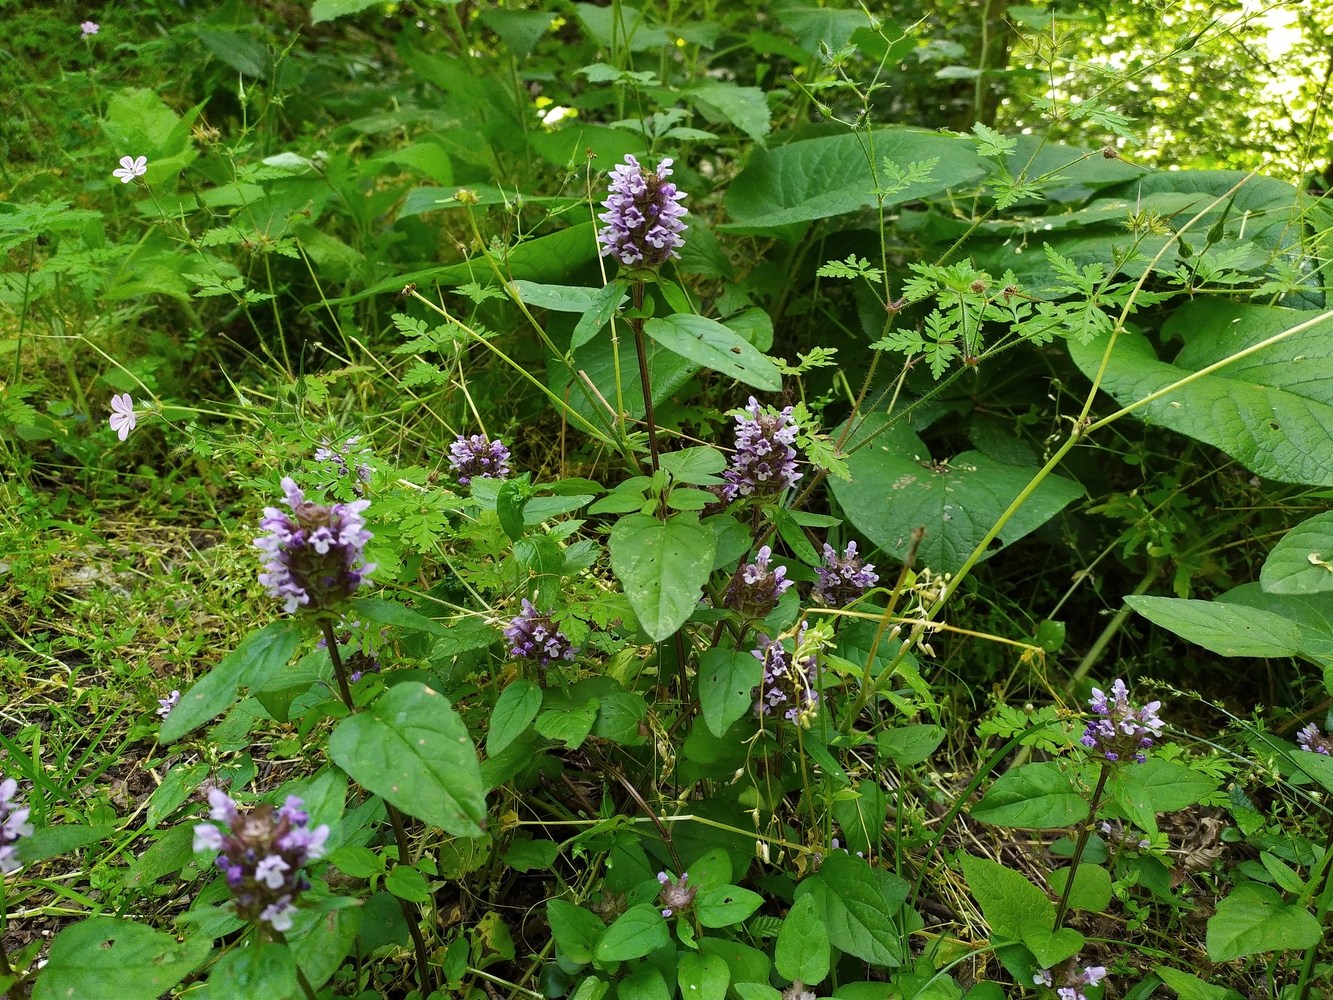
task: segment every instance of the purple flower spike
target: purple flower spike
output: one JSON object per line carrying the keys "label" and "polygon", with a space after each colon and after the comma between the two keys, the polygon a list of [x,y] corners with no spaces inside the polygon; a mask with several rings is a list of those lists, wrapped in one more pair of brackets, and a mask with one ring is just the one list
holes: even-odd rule
{"label": "purple flower spike", "polygon": [[1129,753],[1135,762],[1142,763],[1147,759],[1143,751],[1152,746],[1155,738],[1160,735],[1165,723],[1156,715],[1161,705],[1160,701],[1154,701],[1137,710],[1129,704],[1127,688],[1122,679],[1115,679],[1109,697],[1099,689],[1093,689],[1089,705],[1099,717],[1089,722],[1080,741],[1084,746],[1101,754],[1107,761],[1116,762]]}
{"label": "purple flower spike", "polygon": [[17,781],[12,778],[0,780],[0,876],[18,870],[22,865],[17,856],[17,843],[21,838],[31,836],[35,830],[28,820],[30,809],[21,805],[15,798],[18,788]]}
{"label": "purple flower spike", "polygon": [[521,600],[521,611],[504,630],[505,637],[510,643],[510,655],[516,658],[535,659],[541,667],[545,667],[558,660],[574,660],[578,651],[554,624],[548,615],[540,613],[528,599]]}
{"label": "purple flower spike", "polygon": [[[817,710],[819,695],[812,687],[812,677],[815,666],[813,658],[807,658],[803,663],[795,664],[793,654],[789,654],[779,641],[770,640],[766,634],[758,635],[758,646],[751,652],[763,665],[762,683],[755,691],[757,697],[755,712],[759,717],[779,714],[786,720],[805,726],[812,720]],[[802,623],[797,639],[798,647],[808,625]]]}
{"label": "purple flower spike", "polygon": [[273,597],[284,599],[287,613],[303,609],[311,611],[328,610],[355,593],[360,584],[375,568],[374,564],[363,564],[364,546],[372,537],[361,516],[371,503],[363,500],[326,506],[307,501],[292,479],[284,477],[282,484],[291,516],[274,507],[266,507],[260,527],[266,532],[253,543],[265,554],[265,570],[258,577]]}
{"label": "purple flower spike", "polygon": [[785,579],[786,567],[780,567],[770,571],[769,566],[772,554],[771,548],[766,545],[758,549],[755,562],[742,565],[730,582],[723,595],[723,605],[750,618],[762,619],[776,608],[782,594],[793,585],[794,581]]}
{"label": "purple flower spike", "polygon": [[1319,727],[1312,723],[1299,730],[1296,740],[1301,749],[1310,752],[1333,757],[1333,738],[1321,734]]}
{"label": "purple flower spike", "polygon": [[173,689],[167,697],[158,700],[159,706],[155,713],[161,718],[165,719],[179,702],[181,691]]}
{"label": "purple flower spike", "polygon": [[680,203],[686,196],[678,191],[675,185],[665,179],[671,175],[672,158],[663,159],[655,172],[646,172],[633,155],[627,155],[624,163],[613,168],[607,199],[602,204],[608,210],[598,216],[606,225],[598,234],[602,256],[613,256],[625,267],[658,268],[668,259],[680,257],[677,250],[685,244],[680,235],[687,227],[679,221],[688,212]]}
{"label": "purple flower spike", "polygon": [[460,434],[450,448],[449,461],[461,486],[467,487],[473,478],[483,478],[506,479],[512,471],[509,465],[510,452],[500,440],[489,440],[486,436],[478,434],[465,438]]}
{"label": "purple flower spike", "polygon": [[[371,455],[370,447],[359,446],[360,440],[359,436],[354,435],[349,437],[338,447],[334,448],[331,441],[325,437],[314,453],[315,461],[324,464],[332,478],[328,484],[321,483],[321,488],[327,488],[339,480],[346,478],[351,479],[353,489],[358,497],[364,495],[364,484],[369,482],[373,474],[371,466],[366,463],[365,458]],[[356,463],[353,471],[348,459],[353,457]]]}
{"label": "purple flower spike", "polygon": [[753,396],[748,399],[745,415],[736,415],[736,448],[729,467],[723,474],[726,484],[720,488],[727,502],[739,497],[775,495],[795,484],[802,476],[796,469],[796,452],[792,445],[799,431],[798,425],[792,420],[793,408],[789,406],[777,413],[765,412]]}
{"label": "purple flower spike", "polygon": [[214,864],[225,874],[239,916],[248,921],[263,921],[279,932],[291,928],[296,897],[311,885],[299,871],[304,865],[323,856],[329,829],[325,824],[312,830],[308,826],[309,818],[300,799],[291,795],[277,811],[264,803],[243,814],[232,799],[219,789],[209,791],[210,817],[224,828],[205,822],[194,827],[194,851],[199,852],[220,852]]}
{"label": "purple flower spike", "polygon": [[830,607],[842,607],[850,603],[877,584],[879,577],[874,571],[874,564],[864,563],[857,553],[857,542],[849,541],[841,557],[827,542],[823,546],[823,555],[826,566],[816,568],[819,581],[812,591],[812,597],[820,603]]}

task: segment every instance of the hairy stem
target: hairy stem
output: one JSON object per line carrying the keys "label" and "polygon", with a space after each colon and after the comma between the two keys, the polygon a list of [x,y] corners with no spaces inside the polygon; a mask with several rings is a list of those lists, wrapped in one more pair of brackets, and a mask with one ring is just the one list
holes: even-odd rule
{"label": "hairy stem", "polygon": [[1068,868],[1068,877],[1057,908],[1052,930],[1057,933],[1068,910],[1068,906],[1075,880],[1078,866],[1092,832],[1092,825],[1111,771],[1111,764],[1103,764],[1090,804],[1090,816],[1088,822],[1083,825]]}

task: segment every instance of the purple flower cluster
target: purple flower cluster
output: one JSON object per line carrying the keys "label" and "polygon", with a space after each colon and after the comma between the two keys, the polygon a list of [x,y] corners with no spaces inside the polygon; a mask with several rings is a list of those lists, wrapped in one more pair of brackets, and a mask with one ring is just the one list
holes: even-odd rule
{"label": "purple flower cluster", "polygon": [[1129,753],[1135,762],[1142,763],[1147,759],[1143,751],[1152,746],[1155,737],[1159,737],[1165,724],[1156,714],[1162,704],[1155,700],[1136,710],[1129,704],[1127,687],[1120,678],[1113,682],[1110,698],[1099,689],[1093,689],[1089,705],[1099,717],[1089,722],[1080,741],[1084,746],[1101,754],[1109,761],[1116,762]]}
{"label": "purple flower cluster", "polygon": [[745,409],[748,415],[736,415],[735,448],[729,468],[724,471],[725,485],[721,487],[722,496],[729,502],[740,496],[760,496],[776,494],[795,484],[802,476],[796,469],[796,452],[792,445],[799,431],[798,425],[792,420],[793,408],[789,406],[776,413],[766,412],[752,395]]}
{"label": "purple flower cluster", "polygon": [[512,471],[509,465],[510,452],[500,440],[490,440],[484,435],[479,434],[464,438],[461,434],[450,447],[449,462],[461,486],[467,487],[473,478],[505,479]]}
{"label": "purple flower cluster", "polygon": [[15,798],[18,786],[14,778],[0,780],[0,875],[7,874],[21,868],[21,863],[18,859],[16,844],[21,838],[33,835],[33,827],[28,821],[30,809],[22,806]]}
{"label": "purple flower cluster", "polygon": [[[351,478],[353,488],[357,496],[363,495],[365,483],[369,482],[373,474],[373,469],[363,459],[371,454],[370,447],[358,447],[360,440],[359,436],[354,435],[347,438],[336,450],[329,439],[324,439],[314,455],[316,461],[328,466],[334,482],[343,478]],[[351,456],[355,456],[356,462],[354,470],[348,462]]]}
{"label": "purple flower cluster", "polygon": [[681,913],[691,906],[697,893],[697,887],[687,885],[688,873],[682,874],[678,880],[674,880],[665,870],[657,873],[657,879],[661,886],[658,901],[662,908],[661,913],[664,918]]}
{"label": "purple flower cluster", "polygon": [[646,172],[633,155],[627,155],[624,163],[613,168],[607,199],[602,204],[608,210],[598,216],[606,225],[598,234],[602,256],[613,256],[625,267],[657,268],[668,259],[679,257],[678,248],[685,244],[680,234],[687,228],[679,219],[689,213],[680,203],[686,196],[678,191],[675,185],[665,179],[671,175],[672,158],[663,158],[655,172]]}
{"label": "purple flower cluster", "polygon": [[848,543],[842,556],[838,555],[833,547],[827,543],[823,544],[824,567],[815,567],[819,580],[812,592],[812,597],[820,603],[830,607],[842,607],[849,604],[878,583],[879,577],[874,571],[874,564],[865,564],[857,553],[857,543],[853,540]]}
{"label": "purple flower cluster", "polygon": [[261,920],[280,932],[291,928],[296,896],[310,886],[299,870],[306,864],[323,856],[329,831],[327,824],[311,829],[301,798],[290,795],[278,810],[264,803],[243,814],[228,795],[216,788],[209,791],[210,819],[225,826],[225,830],[208,822],[195,826],[193,845],[196,852],[219,851],[215,865],[224,872],[239,916],[248,921]]}
{"label": "purple flower cluster", "polygon": [[160,717],[165,720],[170,713],[179,702],[181,692],[177,689],[173,689],[167,697],[158,700],[159,706],[155,713]]}
{"label": "purple flower cluster", "polygon": [[1310,752],[1328,756],[1333,755],[1333,739],[1328,736],[1322,735],[1317,725],[1311,723],[1300,730],[1297,735],[1296,740],[1301,749]]}
{"label": "purple flower cluster", "polygon": [[757,551],[755,563],[742,564],[723,593],[723,605],[745,616],[758,619],[764,618],[776,608],[782,594],[794,585],[794,581],[785,579],[786,567],[781,565],[774,570],[769,569],[772,552],[771,547],[764,545]]}
{"label": "purple flower cluster", "polygon": [[271,596],[285,600],[286,611],[290,613],[302,608],[313,611],[327,610],[354,594],[360,584],[375,568],[374,564],[362,564],[365,544],[372,538],[362,516],[371,502],[362,500],[325,506],[306,501],[302,491],[291,478],[283,478],[282,485],[291,516],[274,507],[266,507],[260,526],[265,532],[253,543],[265,554],[265,571],[259,575],[259,582],[266,586]]}
{"label": "purple flower cluster", "polygon": [[[1062,1000],[1087,1000],[1082,987],[1098,985],[1107,974],[1104,966],[1087,966],[1080,970],[1075,960],[1071,960],[1058,970],[1061,985],[1056,988],[1057,996]],[[1054,987],[1056,978],[1051,970],[1042,970],[1033,975],[1033,984],[1039,986]]]}
{"label": "purple flower cluster", "polygon": [[[769,639],[767,635],[761,633],[758,637],[758,646],[751,652],[763,665],[762,683],[755,691],[757,696],[755,711],[758,716],[768,716],[778,712],[784,719],[803,725],[811,719],[816,712],[819,695],[813,688],[811,675],[815,665],[812,656],[800,664],[794,663],[794,654],[789,654],[779,641]],[[797,640],[798,647],[807,626],[803,622]]]}
{"label": "purple flower cluster", "polygon": [[510,643],[510,655],[517,658],[535,659],[541,667],[545,667],[558,660],[573,660],[578,652],[570,641],[554,624],[549,616],[539,612],[528,599],[524,598],[521,603],[521,611],[504,630],[505,637]]}

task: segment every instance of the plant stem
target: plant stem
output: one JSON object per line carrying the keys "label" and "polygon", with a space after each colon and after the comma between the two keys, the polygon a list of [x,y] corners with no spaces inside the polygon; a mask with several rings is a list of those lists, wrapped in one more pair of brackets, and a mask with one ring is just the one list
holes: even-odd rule
{"label": "plant stem", "polygon": [[643,317],[639,314],[643,306],[645,293],[643,281],[635,281],[632,286],[632,298],[634,314],[631,319],[631,325],[634,335],[637,358],[645,409],[645,420],[647,428],[651,468],[655,474],[659,469],[659,452],[656,432],[650,373],[647,360]]}
{"label": "plant stem", "polygon": [[1056,913],[1052,931],[1058,932],[1066,914],[1078,867],[1092,831],[1092,827],[1112,766],[1108,763],[1103,765],[1091,800],[1089,821],[1082,827],[1068,870],[1068,877]]}
{"label": "plant stem", "polygon": [[[14,974],[13,969],[9,962],[3,943],[3,930],[5,926],[5,898],[3,880],[4,875],[0,873],[0,975],[10,976]],[[25,993],[22,988],[24,977],[18,977],[17,981],[6,990],[5,995],[10,1000],[23,1000]]]}
{"label": "plant stem", "polygon": [[[418,983],[424,996],[431,994],[431,981],[428,963],[428,952],[419,924],[420,911],[406,900],[397,898],[414,945]],[[347,679],[346,670],[339,651],[331,619],[321,618],[320,623],[340,690],[342,699],[350,712],[356,711]],[[398,851],[398,864],[408,864],[409,851],[410,847],[402,814],[388,800],[383,801],[394,832]]]}

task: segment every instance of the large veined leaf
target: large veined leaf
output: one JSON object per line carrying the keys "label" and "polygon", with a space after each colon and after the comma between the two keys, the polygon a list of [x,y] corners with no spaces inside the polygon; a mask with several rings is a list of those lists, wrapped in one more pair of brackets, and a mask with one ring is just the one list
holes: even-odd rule
{"label": "large veined leaf", "polygon": [[1333,512],[1327,512],[1312,517],[1288,531],[1269,554],[1261,570],[1260,581],[1265,592],[1277,594],[1312,594],[1333,590]]}
{"label": "large veined leaf", "polygon": [[644,328],[647,336],[666,349],[698,364],[762,391],[776,392],[782,389],[781,374],[775,363],[729,327],[706,317],[685,313],[647,320]]}
{"label": "large veined leaf", "polygon": [[757,151],[726,193],[726,206],[734,222],[723,229],[755,233],[853,212],[875,205],[874,173],[880,173],[885,157],[904,169],[911,163],[938,159],[929,178],[888,196],[885,204],[893,205],[928,197],[956,186],[972,183],[986,174],[988,167],[976,154],[973,143],[963,138],[900,127],[794,141],[767,151]]}
{"label": "large veined leaf", "polygon": [[[917,554],[917,565],[947,573],[957,570],[1008,506],[1029,483],[1037,468],[1005,464],[973,450],[943,462],[933,461],[925,445],[904,423],[890,428],[849,455],[850,482],[831,478],[830,487],[852,523],[878,546],[901,560],[910,548],[912,531],[923,526],[926,531]],[[1038,528],[1084,492],[1074,481],[1049,475],[1006,524],[998,536],[1001,546],[986,550],[983,559]],[[878,413],[867,418],[852,439],[851,447],[883,428],[889,418]]]}
{"label": "large veined leaf", "polygon": [[654,641],[662,641],[676,632],[698,607],[704,585],[712,568],[716,541],[714,533],[691,513],[679,513],[664,521],[644,514],[632,514],[621,518],[612,529],[609,541],[611,565],[644,632]]}
{"label": "large veined leaf", "polygon": [[[1283,482],[1333,487],[1333,382],[1333,322],[1332,318],[1166,394],[1135,412],[1145,422],[1158,424],[1221,449],[1254,473]],[[1101,387],[1124,406],[1140,400],[1242,350],[1322,314],[1312,312],[1199,299],[1180,308],[1163,327],[1164,335],[1183,335],[1186,345],[1172,364],[1158,360],[1150,343],[1140,337],[1122,334],[1111,356]],[[1070,355],[1085,375],[1094,376],[1108,343],[1104,335],[1085,345],[1070,344]]]}
{"label": "large veined leaf", "polygon": [[1304,950],[1320,942],[1321,932],[1319,921],[1302,905],[1286,903],[1274,887],[1253,883],[1241,883],[1229,896],[1218,903],[1215,915],[1208,920],[1206,940],[1209,958],[1216,962],[1228,961],[1247,955],[1280,950]]}
{"label": "large veined leaf", "polygon": [[179,943],[174,936],[130,921],[106,917],[93,917],[63,929],[52,942],[49,957],[33,989],[33,1000],[54,1000],[58,998],[115,996],[120,1000],[153,1000],[169,990],[205,961],[211,950],[211,941],[201,936],[190,937]]}

